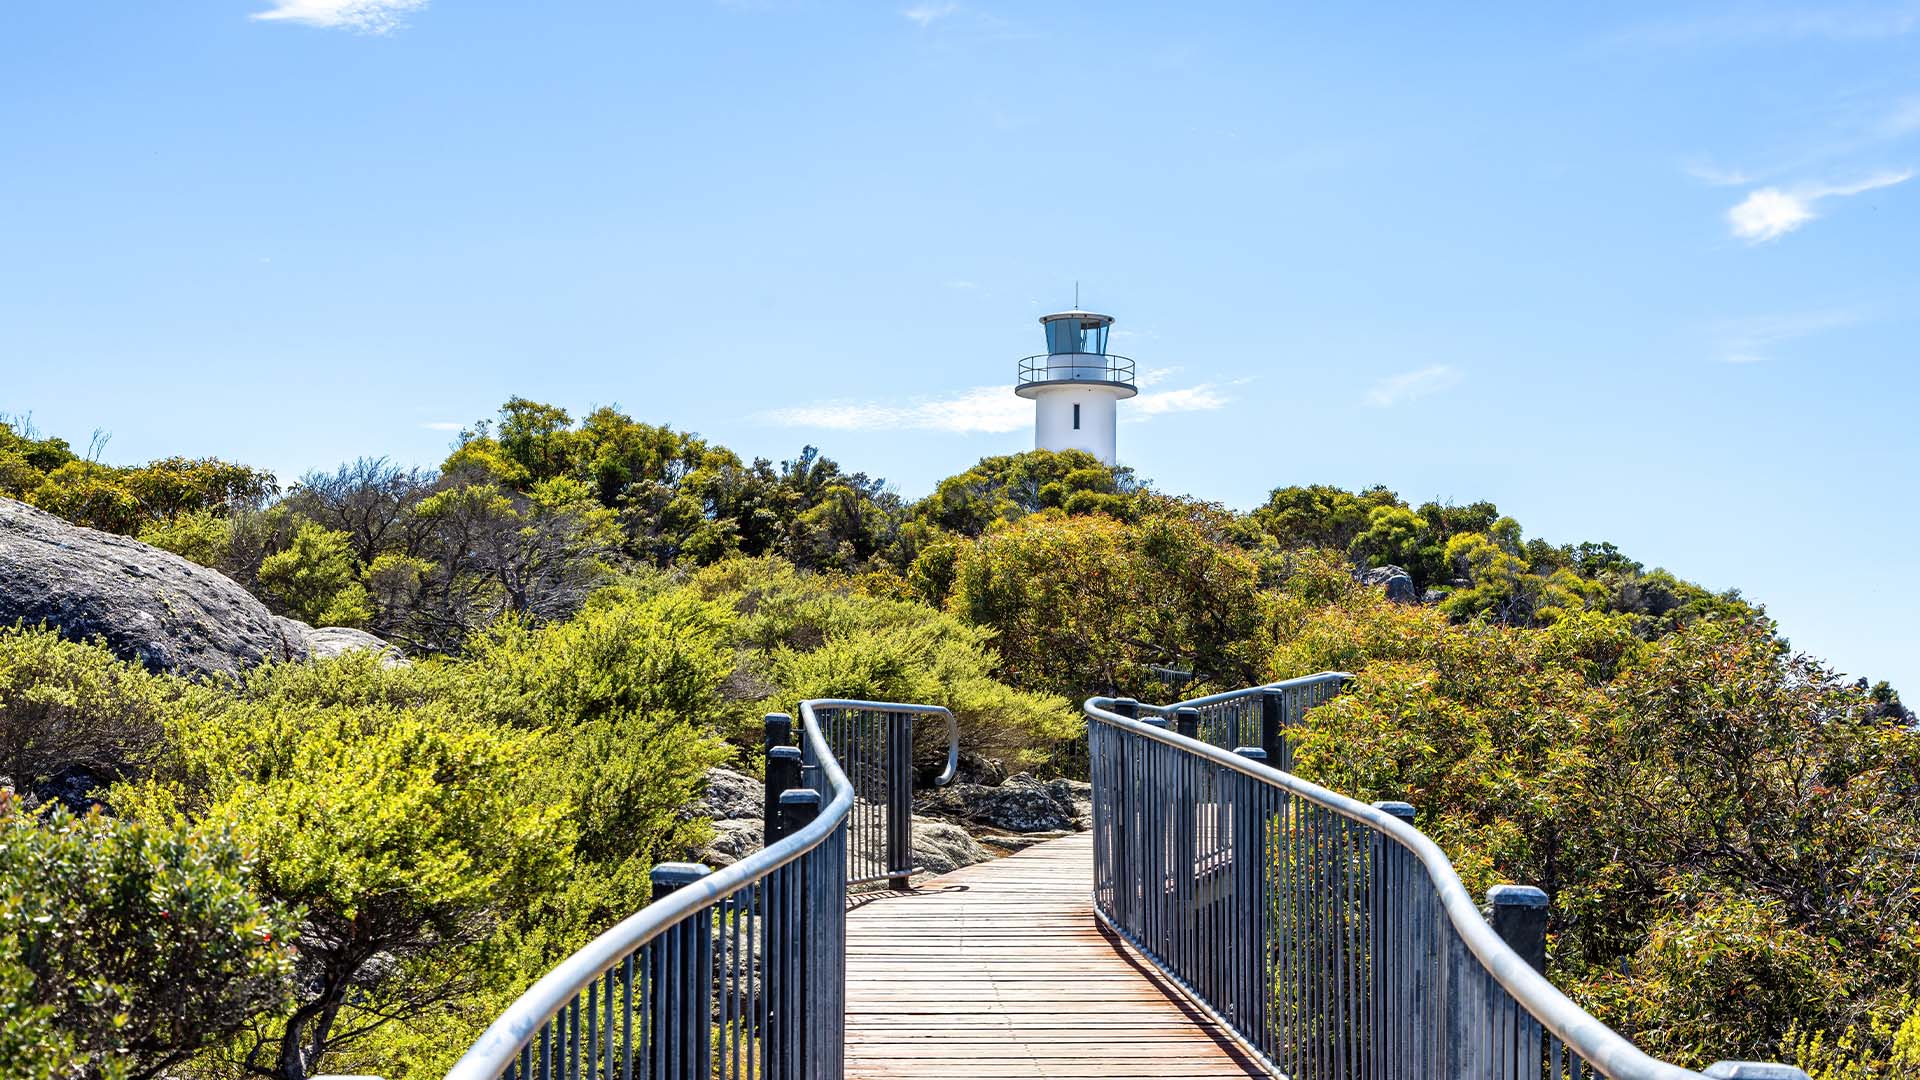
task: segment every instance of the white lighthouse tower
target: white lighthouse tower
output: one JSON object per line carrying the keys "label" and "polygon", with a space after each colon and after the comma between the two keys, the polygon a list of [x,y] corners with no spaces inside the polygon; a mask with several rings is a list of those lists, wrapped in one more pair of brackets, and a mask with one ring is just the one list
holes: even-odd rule
{"label": "white lighthouse tower", "polygon": [[1136,396],[1134,361],[1107,352],[1106,343],[1113,316],[1072,309],[1039,317],[1046,334],[1048,352],[1022,359],[1016,393],[1036,402],[1035,448],[1055,451],[1071,449],[1087,451],[1109,466],[1115,462],[1117,401]]}

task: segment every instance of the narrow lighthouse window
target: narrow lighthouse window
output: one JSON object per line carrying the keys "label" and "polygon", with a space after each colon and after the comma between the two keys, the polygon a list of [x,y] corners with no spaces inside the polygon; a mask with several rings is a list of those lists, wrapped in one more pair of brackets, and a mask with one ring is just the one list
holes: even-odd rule
{"label": "narrow lighthouse window", "polygon": [[1079,430],[1081,427],[1081,405],[1075,402],[1072,407],[1073,424],[1072,425],[1074,430]]}

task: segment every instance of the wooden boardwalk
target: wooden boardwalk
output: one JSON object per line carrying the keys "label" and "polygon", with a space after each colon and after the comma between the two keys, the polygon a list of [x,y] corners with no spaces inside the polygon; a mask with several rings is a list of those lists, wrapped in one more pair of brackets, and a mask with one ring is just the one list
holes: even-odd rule
{"label": "wooden boardwalk", "polygon": [[914,893],[882,893],[850,911],[848,923],[847,1075],[852,1078],[960,1078],[1243,1077],[1268,1075],[1146,961],[1102,929],[1091,909],[1092,839],[1085,833],[1043,843],[1018,854],[924,881]]}

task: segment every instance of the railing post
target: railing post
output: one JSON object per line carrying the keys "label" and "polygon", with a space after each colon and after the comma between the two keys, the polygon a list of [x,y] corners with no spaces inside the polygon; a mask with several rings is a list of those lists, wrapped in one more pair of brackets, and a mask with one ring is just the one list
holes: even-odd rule
{"label": "railing post", "polygon": [[887,881],[890,889],[904,891],[909,888],[912,864],[913,717],[906,713],[894,713],[887,716],[888,794],[887,819],[887,870],[894,872]]}
{"label": "railing post", "polygon": [[803,774],[803,752],[797,747],[781,745],[768,749],[765,767],[765,791],[763,807],[763,846],[771,846],[787,834],[779,831],[779,801],[782,793],[800,786]]}
{"label": "railing post", "polygon": [[[1425,1049],[1419,1022],[1419,988],[1402,984],[1409,965],[1402,954],[1413,945],[1412,912],[1394,905],[1406,901],[1406,885],[1400,881],[1398,895],[1387,894],[1400,849],[1385,834],[1376,830],[1371,833],[1367,894],[1370,898],[1369,925],[1373,947],[1368,950],[1369,977],[1373,1007],[1370,1019],[1373,1051],[1383,1060],[1404,1068]],[[1411,825],[1416,808],[1403,801],[1377,801],[1371,805]]]}
{"label": "railing post", "polygon": [[1138,719],[1140,707],[1139,703],[1136,699],[1126,698],[1122,698],[1113,700],[1109,711],[1128,719]]}
{"label": "railing post", "polygon": [[1509,884],[1495,886],[1488,890],[1487,901],[1491,910],[1492,927],[1502,940],[1537,971],[1544,974],[1546,965],[1546,933],[1550,900],[1545,892],[1535,887]]}
{"label": "railing post", "polygon": [[776,812],[779,834],[783,839],[794,834],[818,816],[822,805],[820,793],[805,788],[796,788],[780,792]]}
{"label": "railing post", "polygon": [[1259,693],[1260,731],[1261,747],[1265,753],[1267,762],[1284,771],[1289,771],[1291,763],[1289,755],[1283,753],[1283,741],[1286,723],[1284,713],[1284,696],[1280,691],[1266,690]]}
{"label": "railing post", "polygon": [[794,746],[793,731],[793,718],[787,713],[767,713],[763,720],[765,731],[765,747],[769,750],[779,746]]}
{"label": "railing post", "polygon": [[1415,807],[1405,801],[1378,801],[1371,804],[1375,807],[1403,821],[1411,826],[1417,813]]}
{"label": "railing post", "polygon": [[[1230,923],[1244,937],[1234,955],[1241,970],[1235,973],[1232,984],[1245,996],[1234,1016],[1246,1032],[1266,1033],[1273,989],[1269,967],[1270,951],[1266,930],[1270,900],[1266,856],[1268,849],[1268,816],[1261,811],[1254,783],[1239,775],[1231,779],[1240,797],[1233,800],[1236,810],[1232,824],[1238,908],[1230,914]],[[1268,764],[1268,756],[1262,748],[1242,746],[1235,753],[1250,760]]]}
{"label": "railing post", "polygon": [[[648,1003],[649,1043],[653,1067],[649,1075],[666,1080],[690,1080],[707,1075],[711,1054],[710,995],[713,965],[711,950],[712,909],[708,906],[656,937],[648,952],[650,994]],[[662,863],[651,870],[652,898],[655,902],[709,875],[710,867],[695,863]]]}
{"label": "railing post", "polygon": [[[1199,885],[1196,861],[1199,789],[1198,764],[1191,754],[1182,752],[1174,756],[1172,797],[1175,801],[1173,860],[1173,884],[1176,913],[1172,923],[1173,945],[1168,954],[1174,958],[1174,971],[1191,980],[1195,973],[1194,965],[1199,947],[1196,937]],[[1200,717],[1198,708],[1182,707],[1175,710],[1174,725],[1177,734],[1197,740]]]}
{"label": "railing post", "polygon": [[[815,941],[815,916],[810,901],[815,883],[808,880],[808,869],[818,865],[805,857],[789,866],[798,879],[790,882],[786,924],[781,929],[782,985],[768,988],[768,996],[778,1013],[774,1025],[779,1050],[789,1056],[783,1061],[769,1051],[765,1077],[806,1077],[809,1048],[807,1036],[809,945]],[[793,835],[818,817],[823,805],[821,793],[806,789],[782,791],[778,801],[777,817],[781,837]],[[774,933],[770,928],[767,939],[771,945]]]}

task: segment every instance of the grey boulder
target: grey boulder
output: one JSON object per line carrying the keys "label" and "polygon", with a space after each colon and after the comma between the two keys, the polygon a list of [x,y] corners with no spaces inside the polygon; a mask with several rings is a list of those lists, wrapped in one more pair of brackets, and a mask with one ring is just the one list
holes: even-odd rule
{"label": "grey boulder", "polygon": [[345,627],[312,627],[303,622],[278,616],[283,624],[289,624],[304,643],[306,657],[317,660],[334,658],[352,651],[363,650],[379,653],[381,666],[390,668],[410,666],[410,662],[399,649],[381,638],[364,630]]}
{"label": "grey boulder", "polygon": [[100,640],[116,655],[154,670],[193,676],[237,675],[264,661],[305,657],[305,643],[241,586],[220,573],[136,540],[79,526],[15,500],[0,498],[0,625],[44,625],[73,640]]}
{"label": "grey boulder", "polygon": [[962,827],[951,822],[914,820],[912,833],[913,864],[929,874],[942,874],[988,860],[992,856],[977,840]]}
{"label": "grey boulder", "polygon": [[921,803],[920,810],[982,826],[1019,833],[1071,830],[1082,827],[1080,809],[1075,804],[1071,781],[1043,783],[1025,772],[1011,777],[999,785],[955,784],[934,791]]}
{"label": "grey boulder", "polygon": [[715,868],[730,865],[760,850],[763,846],[762,821],[755,819],[724,819],[712,821],[715,836],[698,855],[698,861]]}
{"label": "grey boulder", "polygon": [[696,814],[717,820],[738,819],[760,820],[764,815],[764,781],[722,766],[707,770],[705,792],[694,808]]}
{"label": "grey boulder", "polygon": [[1360,583],[1369,586],[1383,587],[1388,600],[1397,603],[1414,603],[1419,601],[1420,595],[1416,590],[1412,579],[1405,569],[1389,565],[1374,568],[1355,574]]}

